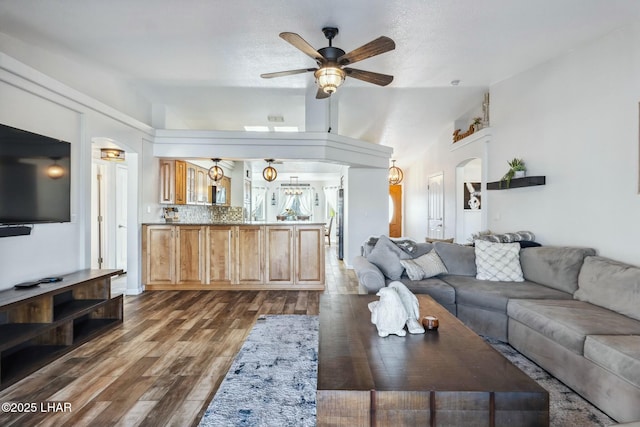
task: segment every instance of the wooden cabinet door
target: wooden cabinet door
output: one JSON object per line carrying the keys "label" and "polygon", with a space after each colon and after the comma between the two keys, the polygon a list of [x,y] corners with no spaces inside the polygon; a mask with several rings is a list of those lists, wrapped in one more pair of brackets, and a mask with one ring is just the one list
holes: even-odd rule
{"label": "wooden cabinet door", "polygon": [[267,226],[266,231],[266,282],[270,284],[294,284],[294,226]]}
{"label": "wooden cabinet door", "polygon": [[197,166],[186,162],[186,204],[197,204]]}
{"label": "wooden cabinet door", "polygon": [[175,203],[175,161],[171,160],[160,160],[160,203],[169,204]]}
{"label": "wooden cabinet door", "polygon": [[151,285],[157,284],[158,285],[171,284],[175,283],[175,268],[176,264],[175,241],[174,235],[176,227],[167,225],[150,225],[145,227],[143,235],[143,272],[144,284]]}
{"label": "wooden cabinet door", "polygon": [[207,228],[207,236],[205,250],[208,276],[207,283],[212,284],[231,284],[235,282],[234,277],[234,264],[235,254],[234,233],[237,234],[237,226],[211,226]]}
{"label": "wooden cabinet door", "polygon": [[206,204],[208,199],[208,179],[207,170],[203,168],[198,167],[196,170],[196,204]]}
{"label": "wooden cabinet door", "polygon": [[205,226],[183,226],[176,227],[176,258],[177,262],[176,269],[176,284],[203,284],[205,280],[205,263],[204,258]]}
{"label": "wooden cabinet door", "polygon": [[296,284],[324,284],[325,269],[324,262],[324,232],[322,226],[296,226],[296,246],[295,250],[296,256]]}
{"label": "wooden cabinet door", "polygon": [[260,284],[264,283],[264,270],[263,266],[264,258],[264,228],[260,226],[242,226],[238,228],[238,236],[236,240],[237,247],[235,263],[235,268],[237,272],[237,283],[242,284]]}
{"label": "wooden cabinet door", "polygon": [[187,162],[179,160],[175,160],[175,204],[186,204],[187,200]]}

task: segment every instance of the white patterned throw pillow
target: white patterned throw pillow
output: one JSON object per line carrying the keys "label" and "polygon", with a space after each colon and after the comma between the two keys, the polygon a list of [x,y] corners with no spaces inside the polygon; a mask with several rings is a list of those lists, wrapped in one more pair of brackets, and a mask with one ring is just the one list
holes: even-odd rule
{"label": "white patterned throw pillow", "polygon": [[400,260],[401,264],[405,267],[407,274],[411,280],[419,280],[436,276],[443,273],[447,273],[446,267],[434,249],[432,249],[429,253],[413,259],[405,260]]}
{"label": "white patterned throw pillow", "polygon": [[519,257],[520,247],[519,243],[496,243],[479,240],[475,240],[475,253],[477,272],[476,278],[480,280],[501,281],[512,281],[519,282],[524,281],[524,279]]}

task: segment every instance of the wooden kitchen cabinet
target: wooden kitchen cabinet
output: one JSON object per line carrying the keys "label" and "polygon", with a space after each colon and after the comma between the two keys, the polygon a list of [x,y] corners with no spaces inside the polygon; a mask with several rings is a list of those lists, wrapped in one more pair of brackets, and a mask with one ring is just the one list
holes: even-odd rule
{"label": "wooden kitchen cabinet", "polygon": [[149,225],[143,227],[143,273],[144,283],[148,285],[199,285],[205,282],[205,261],[204,257],[205,227],[198,226]]}
{"label": "wooden kitchen cabinet", "polygon": [[205,283],[205,235],[206,227],[202,226],[174,226],[174,233],[176,237],[175,247],[176,251],[176,283],[180,285],[197,285]]}
{"label": "wooden kitchen cabinet", "polygon": [[213,184],[216,188],[216,204],[222,206],[231,206],[231,179],[225,176],[219,182],[215,183],[209,178],[207,169],[182,160],[168,159],[160,159],[160,203],[182,205],[182,204],[197,205],[213,204],[211,188]]}
{"label": "wooden kitchen cabinet", "polygon": [[239,226],[238,229],[236,265],[237,279],[237,284],[260,284],[264,283],[264,243],[263,239],[264,233],[264,226]]}
{"label": "wooden kitchen cabinet", "polygon": [[175,203],[175,160],[170,160],[160,159],[160,203],[167,204],[171,204]]}
{"label": "wooden kitchen cabinet", "polygon": [[175,227],[170,225],[154,225],[152,226],[143,226],[143,233],[142,245],[143,255],[143,275],[144,283],[150,285],[168,285],[176,283],[175,267],[176,261],[175,238]]}
{"label": "wooden kitchen cabinet", "polygon": [[294,226],[270,226],[266,228],[266,275],[268,283],[290,284],[294,284]]}
{"label": "wooden kitchen cabinet", "polygon": [[257,225],[252,224],[180,225],[143,224],[143,279],[146,290],[213,289],[240,290],[279,289],[296,289],[323,290],[325,277],[324,250],[324,224],[301,224],[281,225],[277,224]]}
{"label": "wooden kitchen cabinet", "polygon": [[208,273],[207,283],[217,285],[230,285],[236,283],[235,274],[235,262],[236,246],[234,238],[237,234],[237,226],[229,226],[221,225],[207,227],[207,235],[205,252],[206,256],[206,266]]}
{"label": "wooden kitchen cabinet", "polygon": [[324,284],[325,276],[325,270],[324,243],[325,239],[323,227],[313,226],[297,225],[295,228],[296,233],[295,240],[296,246],[295,250],[296,254],[295,282],[300,285],[317,285]]}
{"label": "wooden kitchen cabinet", "polygon": [[186,161],[161,159],[160,162],[160,203],[165,204],[186,204],[187,200],[187,165]]}

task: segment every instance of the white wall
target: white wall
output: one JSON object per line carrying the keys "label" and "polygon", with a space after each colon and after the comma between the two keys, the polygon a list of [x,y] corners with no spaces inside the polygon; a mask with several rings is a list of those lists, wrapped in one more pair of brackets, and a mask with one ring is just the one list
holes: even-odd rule
{"label": "white wall", "polygon": [[640,228],[637,223],[640,216],[640,198],[638,194],[638,125],[640,93],[640,26],[635,26],[617,31],[567,55],[491,87],[492,105],[491,109],[494,138],[490,145],[492,161],[489,167],[489,176],[498,179],[507,169],[506,161],[514,157],[523,157],[528,168],[527,175],[546,175],[547,185],[514,190],[490,192],[491,206],[488,228],[498,231],[532,230],[540,242],[553,245],[578,245],[595,247],[601,255],[640,265]]}
{"label": "white wall", "polygon": [[[119,142],[130,151],[141,151],[142,137],[149,132],[149,128],[31,68],[0,52],[0,123],[72,142],[71,151],[71,222],[59,224],[37,224],[29,236],[0,238],[0,290],[9,288],[17,283],[69,272],[90,267],[91,240],[91,142],[93,137],[107,137]],[[137,238],[140,233],[136,214],[138,188],[136,184],[134,211],[130,218],[130,247],[133,254],[139,253]],[[139,272],[136,264],[129,271],[132,280],[139,282]],[[136,179],[135,175],[130,175],[130,179]]]}
{"label": "white wall", "polygon": [[344,263],[350,267],[355,256],[360,254],[360,249],[363,243],[372,235],[389,234],[389,210],[388,169],[358,168],[350,167],[347,172],[345,183],[345,213],[344,233],[346,237],[344,244]]}
{"label": "white wall", "polygon": [[[528,168],[527,175],[546,175],[547,185],[509,190],[483,191],[482,207],[487,217],[488,228],[496,233],[531,229],[543,245],[570,245],[594,247],[601,255],[640,266],[640,228],[637,224],[640,213],[640,197],[638,193],[640,70],[640,26],[634,26],[619,30],[567,54],[491,87],[491,128],[480,132],[489,132],[486,159],[483,163],[483,175],[490,181],[499,180],[508,168],[507,161],[515,157],[523,158]],[[425,155],[407,168],[405,182],[405,234],[421,239],[426,233],[426,176],[444,170],[445,194],[445,237],[452,237],[455,229],[455,208],[454,168],[463,158],[482,157],[483,147],[474,144],[450,152],[452,129],[444,129],[439,141],[432,141]]]}
{"label": "white wall", "polygon": [[[461,190],[460,183],[456,184],[456,170],[459,165],[468,160],[476,158],[482,159],[482,174],[484,179],[486,169],[488,148],[490,144],[492,128],[488,128],[477,132],[461,143],[452,144],[453,125],[443,131],[439,139],[430,144],[423,157],[416,158],[414,162],[405,169],[404,193],[405,199],[404,223],[405,235],[422,242],[427,234],[427,219],[428,215],[427,186],[428,177],[439,172],[443,172],[444,199],[444,238],[456,238],[456,223],[458,214],[456,209],[457,195]],[[482,192],[482,215],[486,215],[485,207],[490,203],[486,199],[486,192]]]}

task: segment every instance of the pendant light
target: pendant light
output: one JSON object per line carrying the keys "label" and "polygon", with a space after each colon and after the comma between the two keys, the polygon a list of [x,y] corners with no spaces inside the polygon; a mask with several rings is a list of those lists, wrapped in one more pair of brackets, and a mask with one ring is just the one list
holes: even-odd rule
{"label": "pendant light", "polygon": [[265,160],[268,164],[268,166],[264,169],[262,174],[264,179],[269,182],[270,182],[274,181],[277,177],[277,170],[273,167],[271,165],[272,162],[274,162],[274,159],[265,159]]}
{"label": "pendant light", "polygon": [[223,169],[219,166],[218,167],[218,162],[222,159],[218,158],[213,158],[212,161],[214,162],[214,166],[211,167],[208,171],[208,175],[214,182],[218,182],[219,181],[224,177],[224,173]]}
{"label": "pendant light", "polygon": [[403,174],[402,170],[398,167],[395,166],[395,160],[392,160],[392,165],[389,169],[389,175],[388,180],[390,185],[397,185],[401,183],[403,179]]}

